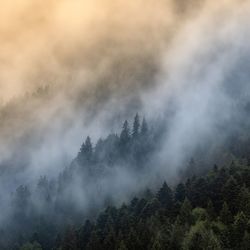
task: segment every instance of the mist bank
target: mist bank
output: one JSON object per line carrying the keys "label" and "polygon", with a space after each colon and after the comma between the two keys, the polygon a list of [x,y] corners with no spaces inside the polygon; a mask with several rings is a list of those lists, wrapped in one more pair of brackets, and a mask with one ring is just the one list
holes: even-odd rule
{"label": "mist bank", "polygon": [[1,69],[1,92],[3,103],[1,114],[1,142],[0,149],[3,168],[16,169],[16,165],[22,165],[21,169],[29,167],[29,174],[37,177],[49,169],[55,174],[69,164],[85,137],[89,134],[95,141],[101,136],[117,130],[124,119],[130,118],[137,112],[145,115],[150,119],[167,119],[166,125],[171,131],[166,139],[162,159],[167,153],[172,160],[173,170],[183,161],[177,155],[190,149],[188,157],[199,143],[211,137],[217,126],[223,126],[226,122],[236,126],[234,114],[239,113],[237,119],[245,119],[235,106],[235,102],[248,102],[248,61],[249,47],[247,42],[250,34],[248,26],[249,6],[248,1],[223,1],[219,3],[212,1],[190,1],[186,4],[176,1],[148,1],[146,5],[139,0],[126,4],[121,1],[64,1],[59,3],[55,1],[49,3],[42,1],[34,3],[30,1],[11,3],[4,3],[6,8],[2,16],[3,22],[0,29],[2,44],[0,55],[3,67]]}
{"label": "mist bank", "polygon": [[[123,169],[119,162],[108,175],[98,179],[103,191],[99,205],[103,204],[107,195],[113,196],[113,190],[120,186],[113,202],[125,201],[133,193],[153,183],[157,178],[171,180],[175,183],[180,177],[191,157],[197,158],[199,168],[216,163],[230,163],[235,157],[232,152],[223,159],[222,153],[227,152],[227,143],[237,137],[244,144],[249,138],[249,64],[250,47],[248,42],[250,34],[249,21],[250,7],[248,1],[187,1],[187,5],[179,1],[144,1],[137,0],[127,4],[122,1],[59,1],[16,1],[2,4],[6,7],[0,13],[2,20],[0,28],[1,45],[0,52],[0,94],[2,101],[0,113],[0,149],[2,200],[6,201],[3,210],[8,212],[9,202],[9,193],[14,192],[20,184],[35,187],[40,176],[45,174],[49,180],[57,178],[71,163],[78,153],[83,141],[90,134],[94,147],[100,137],[104,138],[109,134],[119,133],[122,122],[126,119],[131,121],[136,112],[146,117],[149,123],[163,131],[159,145],[149,162],[153,164],[143,174],[144,181],[139,187],[136,183],[140,177],[137,172]],[[68,196],[74,191],[73,201],[82,209],[89,206],[91,199],[100,192],[88,180],[87,174],[86,182],[76,179],[70,185]],[[241,154],[241,159],[247,159],[249,151]]]}

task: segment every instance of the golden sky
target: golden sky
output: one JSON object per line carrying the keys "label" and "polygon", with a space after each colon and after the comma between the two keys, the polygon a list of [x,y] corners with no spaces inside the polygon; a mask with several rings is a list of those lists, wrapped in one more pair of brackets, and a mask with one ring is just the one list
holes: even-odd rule
{"label": "golden sky", "polygon": [[193,21],[196,17],[199,27],[204,21],[204,29],[207,29],[207,20],[211,21],[211,29],[216,31],[216,21],[219,25],[223,20],[230,21],[233,17],[237,24],[237,18],[244,18],[247,13],[240,13],[249,10],[249,1],[224,0],[220,1],[191,0],[185,1],[190,10],[195,10],[197,6],[203,6],[196,12],[181,15],[172,2],[178,3],[182,1],[164,0],[149,0],[145,1],[141,0],[128,1],[116,0],[2,0],[0,12],[0,99],[7,100],[12,97],[34,89],[39,85],[48,83],[53,84],[62,82],[70,76],[84,77],[97,68],[105,68],[110,59],[118,54],[139,56],[143,53],[155,54],[167,51],[166,42],[174,34],[180,30],[184,23],[192,22],[190,33],[183,36],[188,40],[196,34],[196,26]]}

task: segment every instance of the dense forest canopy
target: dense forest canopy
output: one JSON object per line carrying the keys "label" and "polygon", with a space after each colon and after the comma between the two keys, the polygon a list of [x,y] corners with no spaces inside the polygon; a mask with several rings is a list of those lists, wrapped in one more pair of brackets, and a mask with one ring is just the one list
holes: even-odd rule
{"label": "dense forest canopy", "polygon": [[[0,243],[1,249],[67,249],[71,250],[84,249],[208,249],[248,249],[250,228],[250,195],[249,186],[250,169],[248,156],[250,152],[245,152],[250,145],[245,143],[242,152],[240,146],[235,149],[234,144],[241,145],[240,138],[228,141],[220,160],[224,164],[219,167],[203,165],[193,157],[179,173],[179,178],[172,182],[170,187],[165,181],[162,186],[162,178],[153,171],[161,143],[162,137],[166,131],[161,128],[153,129],[144,117],[141,121],[140,116],[136,113],[131,127],[127,120],[123,125],[120,134],[111,134],[103,139],[99,139],[94,146],[88,135],[74,160],[55,178],[51,179],[42,175],[34,186],[20,185],[13,193],[9,194],[10,204],[8,218],[4,219],[11,224],[1,226],[2,237]],[[198,159],[206,158],[201,152]],[[150,174],[151,181],[146,178]],[[223,158],[224,154],[231,156]]]}

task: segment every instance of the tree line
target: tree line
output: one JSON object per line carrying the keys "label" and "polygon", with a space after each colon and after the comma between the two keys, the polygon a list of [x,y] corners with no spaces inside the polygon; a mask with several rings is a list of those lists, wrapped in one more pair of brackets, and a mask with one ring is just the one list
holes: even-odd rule
{"label": "tree line", "polygon": [[[110,249],[124,250],[143,249],[188,249],[192,250],[207,249],[249,249],[250,217],[250,165],[247,159],[249,145],[245,139],[244,144],[239,141],[233,140],[228,144],[227,154],[234,154],[234,161],[221,167],[215,165],[212,170],[199,165],[193,157],[181,173],[181,183],[175,186],[169,186],[165,181],[158,191],[149,187],[135,197],[128,203],[116,208],[111,200],[105,196],[98,206],[94,204],[87,210],[80,207],[72,196],[76,189],[79,200],[89,185],[96,187],[104,176],[108,175],[117,167],[134,170],[137,174],[156,163],[151,161],[160,148],[160,143],[164,133],[160,126],[149,126],[145,118],[141,120],[137,113],[131,126],[128,121],[124,122],[120,134],[111,134],[93,144],[89,136],[85,139],[76,157],[69,166],[62,171],[56,179],[49,179],[45,176],[41,176],[34,188],[24,185],[19,186],[10,196],[10,220],[1,228],[0,249],[27,250],[51,249],[55,250]],[[101,199],[97,189],[97,201]],[[100,212],[106,206],[105,211]]]}
{"label": "tree line", "polygon": [[147,249],[160,250],[177,250],[181,249],[185,250],[224,249],[246,250],[250,248],[250,166],[240,165],[233,163],[228,167],[218,168],[216,165],[206,176],[200,177],[193,176],[184,183],[179,184],[174,188],[170,188],[166,182],[161,187],[155,194],[148,190],[146,191],[144,197],[139,198],[135,197],[129,204],[124,204],[118,208],[111,206],[107,207],[105,211],[101,213],[97,219],[93,221],[87,220],[81,227],[74,227],[74,225],[70,225],[54,249],[71,250],[78,250],[82,249],[95,250],[108,249],[127,250],[143,250]]}

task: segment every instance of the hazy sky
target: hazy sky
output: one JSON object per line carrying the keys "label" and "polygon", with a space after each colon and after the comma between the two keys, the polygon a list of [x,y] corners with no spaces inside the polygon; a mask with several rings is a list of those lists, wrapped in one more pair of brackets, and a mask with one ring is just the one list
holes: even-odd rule
{"label": "hazy sky", "polygon": [[[240,66],[244,57],[249,54],[249,27],[250,1],[224,0],[220,1],[190,0],[186,2],[169,0],[128,1],[116,0],[17,0],[9,1],[5,0],[1,2],[0,17],[0,98],[4,104],[1,113],[0,128],[0,159],[3,161],[15,155],[16,159],[28,155],[27,165],[31,166],[31,174],[53,169],[61,169],[65,162],[69,162],[76,154],[85,136],[89,135],[96,140],[99,136],[111,132],[117,132],[121,122],[126,118],[130,119],[137,111],[151,118],[164,117],[169,107],[174,108],[174,115],[169,123],[171,134],[166,138],[161,157],[165,159],[166,155],[172,159],[173,169],[180,161],[181,152],[189,150],[190,155],[199,142],[208,138],[218,124],[223,124],[231,119],[235,99],[225,90],[225,86],[235,87],[239,82],[231,79],[236,69],[242,68],[242,74],[247,75],[248,69]],[[30,95],[40,86],[50,85],[48,93],[40,96]],[[247,98],[248,83],[244,79],[238,89]]]}

